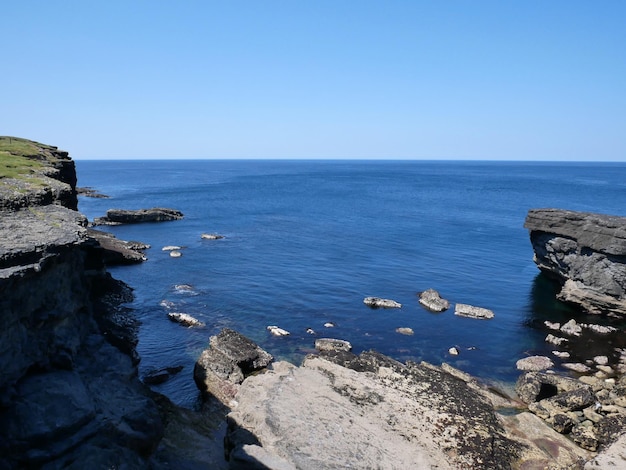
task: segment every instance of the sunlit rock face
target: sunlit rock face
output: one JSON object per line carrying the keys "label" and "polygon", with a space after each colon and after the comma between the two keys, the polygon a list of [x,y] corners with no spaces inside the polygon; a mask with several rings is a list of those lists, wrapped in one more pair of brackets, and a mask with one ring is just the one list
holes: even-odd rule
{"label": "sunlit rock face", "polygon": [[626,317],[626,217],[622,217],[557,209],[534,209],[529,211],[524,226],[529,230],[535,261],[540,270],[558,281],[562,287],[557,297],[562,301],[577,305],[589,313]]}

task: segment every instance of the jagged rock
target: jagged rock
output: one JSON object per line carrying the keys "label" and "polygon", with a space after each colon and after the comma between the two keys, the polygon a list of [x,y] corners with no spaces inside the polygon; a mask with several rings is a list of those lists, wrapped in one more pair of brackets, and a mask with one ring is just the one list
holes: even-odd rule
{"label": "jagged rock", "polygon": [[102,199],[109,198],[109,196],[101,193],[97,190],[93,188],[89,187],[76,187],[77,196],[78,195],[93,198],[97,198]]}
{"label": "jagged rock", "polygon": [[561,366],[567,369],[580,373],[585,373],[590,372],[591,368],[581,363],[562,363]]}
{"label": "jagged rock", "polygon": [[210,338],[210,347],[204,350],[195,364],[194,373],[194,379],[197,386],[202,392],[211,394],[228,406],[232,401],[245,377],[254,372],[266,368],[273,359],[271,355],[262,349],[249,339],[237,332],[225,327],[219,334]]}
{"label": "jagged rock", "polygon": [[527,371],[539,371],[552,368],[554,365],[553,361],[549,358],[544,356],[531,356],[519,360],[515,363],[518,370]]}
{"label": "jagged rock", "polygon": [[539,269],[560,282],[562,286],[558,299],[578,305],[589,313],[608,313],[619,316],[626,316],[626,217],[621,217],[598,214],[555,209],[534,209],[529,211],[524,225],[530,232],[530,238],[535,255],[534,259]]}
{"label": "jagged rock", "polygon": [[358,463],[358,468],[437,468],[446,469],[523,468],[522,462],[532,462],[537,469],[553,464],[565,469],[589,455],[553,431],[539,425],[536,418],[527,413],[506,417],[495,414],[491,400],[507,401],[489,393],[473,381],[468,382],[437,367],[426,364],[403,364],[371,351],[357,356],[347,352],[325,354],[307,357],[300,368],[281,361],[266,373],[249,377],[244,381],[236,398],[236,404],[229,415],[226,442],[226,454],[233,460],[240,451],[247,455],[254,447],[258,468],[271,468],[269,457],[279,457],[282,468],[301,468],[314,469],[351,467]]}
{"label": "jagged rock", "polygon": [[472,306],[470,305],[457,303],[455,306],[455,315],[473,318],[482,319],[490,319],[494,317],[494,313],[490,310],[485,308]]}
{"label": "jagged rock", "polygon": [[183,218],[183,213],[175,209],[163,208],[153,208],[149,209],[130,210],[118,209],[109,209],[104,217],[94,218],[93,225],[114,225],[140,223],[169,221],[178,220]]}
{"label": "jagged rock", "polygon": [[432,289],[428,289],[420,293],[419,294],[419,303],[427,309],[433,312],[442,312],[448,309],[450,305],[449,301],[445,299],[441,298],[440,294],[436,290]]}
{"label": "jagged rock", "polygon": [[185,313],[173,312],[169,312],[168,317],[171,321],[175,322],[187,327],[202,327],[206,325],[199,320],[190,315]]}
{"label": "jagged rock", "polygon": [[98,241],[104,252],[104,261],[107,266],[123,265],[139,263],[148,260],[143,251],[150,248],[150,246],[141,242],[120,240],[112,234],[89,228],[87,230],[88,235]]}
{"label": "jagged rock", "polygon": [[402,306],[401,304],[395,301],[390,299],[386,299],[375,297],[366,297],[363,302],[368,306],[372,308],[401,308]]}
{"label": "jagged rock", "polygon": [[579,325],[577,323],[574,319],[572,319],[568,321],[568,322],[561,326],[560,331],[565,334],[571,336],[580,336],[582,332],[582,327]]}
{"label": "jagged rock", "polygon": [[352,349],[352,345],[347,341],[338,339],[328,338],[320,338],[315,340],[315,349],[321,351],[349,351]]}

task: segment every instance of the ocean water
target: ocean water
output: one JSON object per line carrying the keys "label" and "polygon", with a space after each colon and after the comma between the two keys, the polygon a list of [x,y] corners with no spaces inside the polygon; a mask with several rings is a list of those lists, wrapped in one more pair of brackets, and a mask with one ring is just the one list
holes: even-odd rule
{"label": "ocean water", "polygon": [[[79,198],[79,208],[90,220],[113,208],[134,209],[165,206],[183,211],[185,218],[179,221],[100,228],[127,240],[139,240],[151,245],[145,264],[110,269],[114,276],[134,287],[136,299],[130,306],[142,323],[139,336],[140,373],[168,366],[184,365],[182,372],[156,388],[182,406],[195,407],[200,397],[193,381],[193,364],[211,337],[226,326],[241,331],[277,358],[297,363],[313,349],[315,337],[333,337],[350,341],[355,352],[374,349],[402,361],[446,362],[486,380],[509,384],[518,377],[514,362],[530,354],[549,354],[543,320],[561,321],[574,311],[554,299],[554,286],[538,274],[524,221],[529,208],[551,207],[626,216],[626,163],[435,162],[421,161],[221,161],[212,160],[77,161],[78,185],[92,187],[107,195],[109,199]],[[420,307],[416,293],[432,287],[450,301],[489,308],[496,313],[492,321],[456,317],[452,309],[436,315]],[[185,328],[168,320],[167,311],[186,312],[206,323],[204,328]],[[403,304],[402,309],[370,309],[362,303],[365,296],[389,297]],[[183,245],[182,258],[173,258],[160,249],[167,245]],[[274,337],[266,330],[267,325],[277,325],[291,332],[290,336]],[[220,240],[201,240],[205,231],[226,236]],[[411,327],[415,334],[407,336],[396,333],[398,327]],[[452,345],[460,350],[458,357],[447,354]]]}

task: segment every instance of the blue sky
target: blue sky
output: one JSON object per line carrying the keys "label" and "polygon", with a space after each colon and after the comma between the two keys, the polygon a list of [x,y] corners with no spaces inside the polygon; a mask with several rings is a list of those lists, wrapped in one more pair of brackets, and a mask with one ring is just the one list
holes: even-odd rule
{"label": "blue sky", "polygon": [[626,161],[626,1],[535,1],[418,1],[317,0],[313,1],[209,1],[110,0],[106,1],[12,0],[3,2],[0,44],[0,134],[30,138],[67,149],[74,158],[328,158]]}

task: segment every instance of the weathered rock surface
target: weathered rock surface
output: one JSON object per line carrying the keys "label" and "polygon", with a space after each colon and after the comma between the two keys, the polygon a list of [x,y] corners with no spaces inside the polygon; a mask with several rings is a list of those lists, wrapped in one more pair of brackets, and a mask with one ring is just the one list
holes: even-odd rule
{"label": "weathered rock surface", "polygon": [[445,299],[441,298],[440,293],[433,289],[428,289],[420,293],[419,294],[419,303],[423,306],[428,310],[434,312],[442,312],[448,309],[450,305],[449,301]]}
{"label": "weathered rock surface", "polygon": [[315,340],[315,349],[319,351],[349,351],[352,349],[352,345],[347,341],[338,339],[330,338],[320,338]]}
{"label": "weathered rock surface", "polygon": [[[154,394],[139,380],[137,372],[136,334],[137,322],[121,304],[132,299],[132,290],[106,272],[104,248],[88,233],[86,218],[76,211],[75,166],[64,151],[20,139],[0,137],[0,152],[20,168],[25,168],[23,174],[2,167],[0,174],[16,174],[15,178],[0,177],[0,371],[0,468],[44,468],[48,470],[71,468],[159,468],[160,462],[171,460],[177,455],[171,448],[162,448],[161,441],[167,434]],[[160,448],[159,461],[154,460],[154,452]]]}
{"label": "weathered rock surface", "polygon": [[[346,352],[329,352],[318,357],[309,355],[300,368],[281,361],[263,374],[247,377],[236,396],[236,404],[228,417],[226,449],[234,468],[300,468],[313,469],[352,468],[403,469],[407,468],[474,469],[497,468],[578,468],[591,455],[541,423],[539,419],[528,413],[506,416],[494,412],[494,404],[511,407],[511,402],[488,392],[461,372],[454,373],[426,364],[402,364],[372,351],[359,356]],[[246,462],[249,467],[239,467],[240,462]]]}
{"label": "weathered rock surface", "polygon": [[401,308],[402,306],[401,304],[395,301],[390,299],[386,299],[375,297],[366,297],[363,302],[368,306],[372,308]]}
{"label": "weathered rock surface", "polygon": [[519,360],[515,363],[518,370],[527,371],[540,371],[552,368],[554,365],[553,361],[549,358],[544,356],[531,356]]}
{"label": "weathered rock surface", "polygon": [[577,305],[590,313],[626,316],[626,217],[621,217],[590,213],[555,209],[535,209],[529,211],[524,226],[529,229],[535,262],[541,271],[558,280],[562,287],[558,296],[560,300]]}
{"label": "weathered rock surface", "polygon": [[583,377],[579,380],[556,375],[536,372],[529,372],[520,377],[516,386],[519,398],[528,404],[528,409],[553,427],[557,432],[570,435],[573,441],[583,448],[590,451],[605,450],[626,433],[626,409],[616,404],[626,404],[626,379],[621,377],[617,386],[611,381],[604,381],[590,377]]}
{"label": "weathered rock surface", "polygon": [[249,339],[234,330],[224,328],[219,334],[210,338],[209,347],[202,352],[194,367],[194,379],[197,386],[202,392],[211,394],[226,405],[230,405],[245,377],[268,366],[273,359],[271,355],[262,349]]}
{"label": "weathered rock surface", "polygon": [[175,209],[163,208],[151,208],[149,209],[130,210],[118,209],[111,209],[107,211],[106,216],[94,219],[93,225],[114,225],[140,223],[169,221],[178,220],[183,218],[183,213]]}
{"label": "weathered rock surface", "polygon": [[471,318],[484,319],[490,319],[494,317],[494,313],[490,310],[485,308],[473,306],[465,304],[457,303],[455,306],[455,315],[467,317]]}

